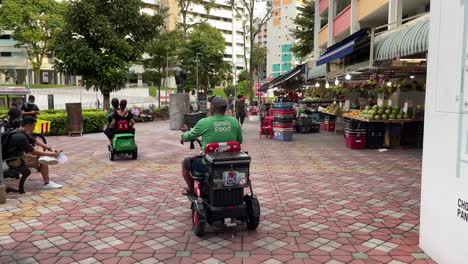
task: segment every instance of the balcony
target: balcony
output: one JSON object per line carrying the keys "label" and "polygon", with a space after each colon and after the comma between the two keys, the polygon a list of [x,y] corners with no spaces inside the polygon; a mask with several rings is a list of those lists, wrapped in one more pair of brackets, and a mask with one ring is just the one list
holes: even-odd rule
{"label": "balcony", "polygon": [[329,0],[320,0],[319,5],[319,14],[321,15],[324,11],[328,9],[329,5]]}
{"label": "balcony", "polygon": [[370,15],[383,8],[388,6],[388,0],[358,0],[359,2],[359,9],[358,14],[359,20],[362,20],[366,18]]}
{"label": "balcony", "polygon": [[322,47],[327,45],[328,41],[328,25],[327,25],[321,29],[318,35],[318,43],[319,47]]}
{"label": "balcony", "polygon": [[351,5],[349,5],[339,14],[338,14],[334,20],[333,32],[333,36],[335,37],[339,35],[345,31],[346,30],[350,28],[351,22]]}

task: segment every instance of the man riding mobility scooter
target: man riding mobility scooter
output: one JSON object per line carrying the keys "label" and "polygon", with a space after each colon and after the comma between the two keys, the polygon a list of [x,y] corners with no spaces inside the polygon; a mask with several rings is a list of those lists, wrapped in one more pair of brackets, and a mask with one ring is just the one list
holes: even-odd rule
{"label": "man riding mobility scooter", "polygon": [[[258,226],[260,222],[260,205],[256,196],[253,192],[250,177],[250,157],[246,152],[242,152],[240,143],[234,141],[222,143],[211,143],[206,146],[204,157],[209,172],[201,173],[193,170],[189,172],[194,182],[194,194],[187,194],[188,199],[192,202],[192,230],[198,237],[204,234],[206,224],[217,226],[236,226],[237,222],[246,223],[248,229],[255,230]],[[244,195],[244,188],[248,187],[250,191],[250,195]]]}
{"label": "man riding mobility scooter", "polygon": [[109,144],[109,160],[114,161],[116,156],[126,154],[131,155],[133,159],[137,159],[138,155],[138,149],[135,140],[134,134],[130,133],[131,126],[127,120],[121,120],[117,122],[117,123],[115,128],[116,132],[113,137],[111,146]]}

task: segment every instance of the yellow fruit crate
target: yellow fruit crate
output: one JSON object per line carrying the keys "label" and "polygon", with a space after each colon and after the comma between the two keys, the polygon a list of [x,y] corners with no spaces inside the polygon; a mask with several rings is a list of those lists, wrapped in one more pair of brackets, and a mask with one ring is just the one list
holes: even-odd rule
{"label": "yellow fruit crate", "polygon": [[33,131],[33,133],[40,134],[44,134],[50,132],[51,125],[51,121],[41,120],[38,119],[35,127]]}

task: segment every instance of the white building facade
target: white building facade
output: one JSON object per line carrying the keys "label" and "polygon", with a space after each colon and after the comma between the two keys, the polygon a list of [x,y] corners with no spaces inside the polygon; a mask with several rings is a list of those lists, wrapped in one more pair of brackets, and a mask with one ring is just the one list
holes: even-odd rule
{"label": "white building facade", "polygon": [[[249,37],[245,34],[242,21],[247,19],[244,17],[239,18],[236,11],[227,4],[225,0],[216,0],[212,3],[216,6],[207,11],[203,4],[192,4],[187,18],[187,23],[191,24],[201,21],[205,21],[210,25],[221,31],[226,41],[226,49],[224,55],[224,60],[232,64],[233,70],[231,71],[238,75],[241,71],[246,69],[245,64],[244,51],[248,62],[250,56],[249,52],[250,48]],[[244,14],[242,10],[238,10],[243,14]]]}
{"label": "white building facade", "polygon": [[289,71],[296,66],[298,62],[291,51],[291,49],[295,42],[291,32],[291,29],[295,28],[294,20],[298,14],[298,7],[304,4],[302,0],[272,0],[273,7],[272,16],[267,25],[268,31],[266,45],[268,51],[267,62],[267,69],[266,71],[267,77],[277,77]]}

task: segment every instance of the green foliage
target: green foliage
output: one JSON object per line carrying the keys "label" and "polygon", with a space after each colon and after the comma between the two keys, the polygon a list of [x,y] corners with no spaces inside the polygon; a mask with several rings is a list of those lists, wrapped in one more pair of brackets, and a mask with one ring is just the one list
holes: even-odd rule
{"label": "green foliage", "polygon": [[235,87],[231,85],[227,85],[224,89],[224,93],[226,96],[230,96],[230,95],[234,96],[235,94]]}
{"label": "green foliage", "polygon": [[212,92],[212,96],[216,96],[225,97],[225,98],[227,97],[225,93],[224,89],[220,88],[215,88],[217,89],[213,89]]}
{"label": "green foliage", "polygon": [[29,58],[33,69],[36,73],[36,81],[39,77],[38,72],[42,64],[42,60],[51,50],[54,35],[63,27],[63,16],[68,5],[68,1],[34,0],[4,0],[0,9],[0,31],[5,30],[9,30],[13,31],[13,39],[17,41],[19,46],[25,44],[30,46]]}
{"label": "green foliage", "polygon": [[[67,113],[63,110],[44,110],[37,118],[41,120],[51,121],[51,132],[45,135],[54,135],[52,136],[61,135],[68,135],[68,118]],[[107,123],[107,114],[105,111],[95,110],[83,110],[83,129],[84,133],[102,132]]]}
{"label": "green foliage", "polygon": [[157,87],[151,87],[147,88],[149,89],[149,96],[153,97],[157,97]]}
{"label": "green foliage", "polygon": [[164,119],[168,119],[169,117],[169,109],[168,107],[164,107],[162,108],[158,108],[154,110],[153,114],[155,118]]}
{"label": "green foliage", "polygon": [[225,75],[230,72],[231,66],[223,60],[226,45],[225,40],[221,32],[215,28],[206,24],[202,24],[193,27],[193,29],[190,33],[188,41],[182,51],[181,57],[183,61],[182,63],[189,74],[187,82],[187,87],[196,87],[196,78],[197,64],[196,60],[198,52],[199,64],[198,62],[199,87],[207,91],[209,87],[213,87],[220,84],[224,78]]}
{"label": "green foliage", "polygon": [[[161,32],[157,37],[153,39],[151,43],[148,45],[147,52],[150,58],[144,60],[143,64],[146,71],[143,75],[143,80],[146,82],[150,81],[158,86],[162,85],[161,79],[165,77],[166,73],[165,68],[170,65],[175,65],[177,61],[178,56],[180,53],[181,45],[183,38],[182,32],[178,31]],[[168,74],[173,72],[168,69]]]}
{"label": "green foliage", "polygon": [[263,72],[266,68],[267,50],[265,47],[261,47],[255,46],[252,49],[251,62],[252,60],[252,67],[254,67],[259,73],[260,71],[260,75],[262,78],[264,74]]}
{"label": "green foliage", "polygon": [[249,74],[249,72],[245,70],[242,70],[239,74],[238,78],[238,82],[247,81],[250,79]]}
{"label": "green foliage", "polygon": [[295,56],[303,60],[309,56],[313,52],[314,48],[314,34],[315,20],[314,22],[315,14],[315,5],[314,1],[310,0],[305,0],[303,6],[298,7],[299,14],[294,20],[296,27],[291,30],[293,36],[296,41],[295,45],[291,49]]}
{"label": "green foliage", "polygon": [[251,88],[249,81],[242,81],[237,84],[237,94],[240,95],[248,96],[249,95],[249,91]]}
{"label": "green foliage", "polygon": [[112,1],[83,0],[79,1],[71,1],[65,17],[65,25],[62,31],[55,40],[56,67],[59,71],[74,75],[81,75],[84,81],[84,85],[88,89],[92,88],[104,94],[104,109],[109,108],[109,94],[114,91],[118,91],[125,87],[131,62],[138,61],[145,50],[147,43],[157,35],[163,23],[163,12],[157,9],[154,16],[143,13],[140,9],[145,5],[139,0],[116,0]]}

